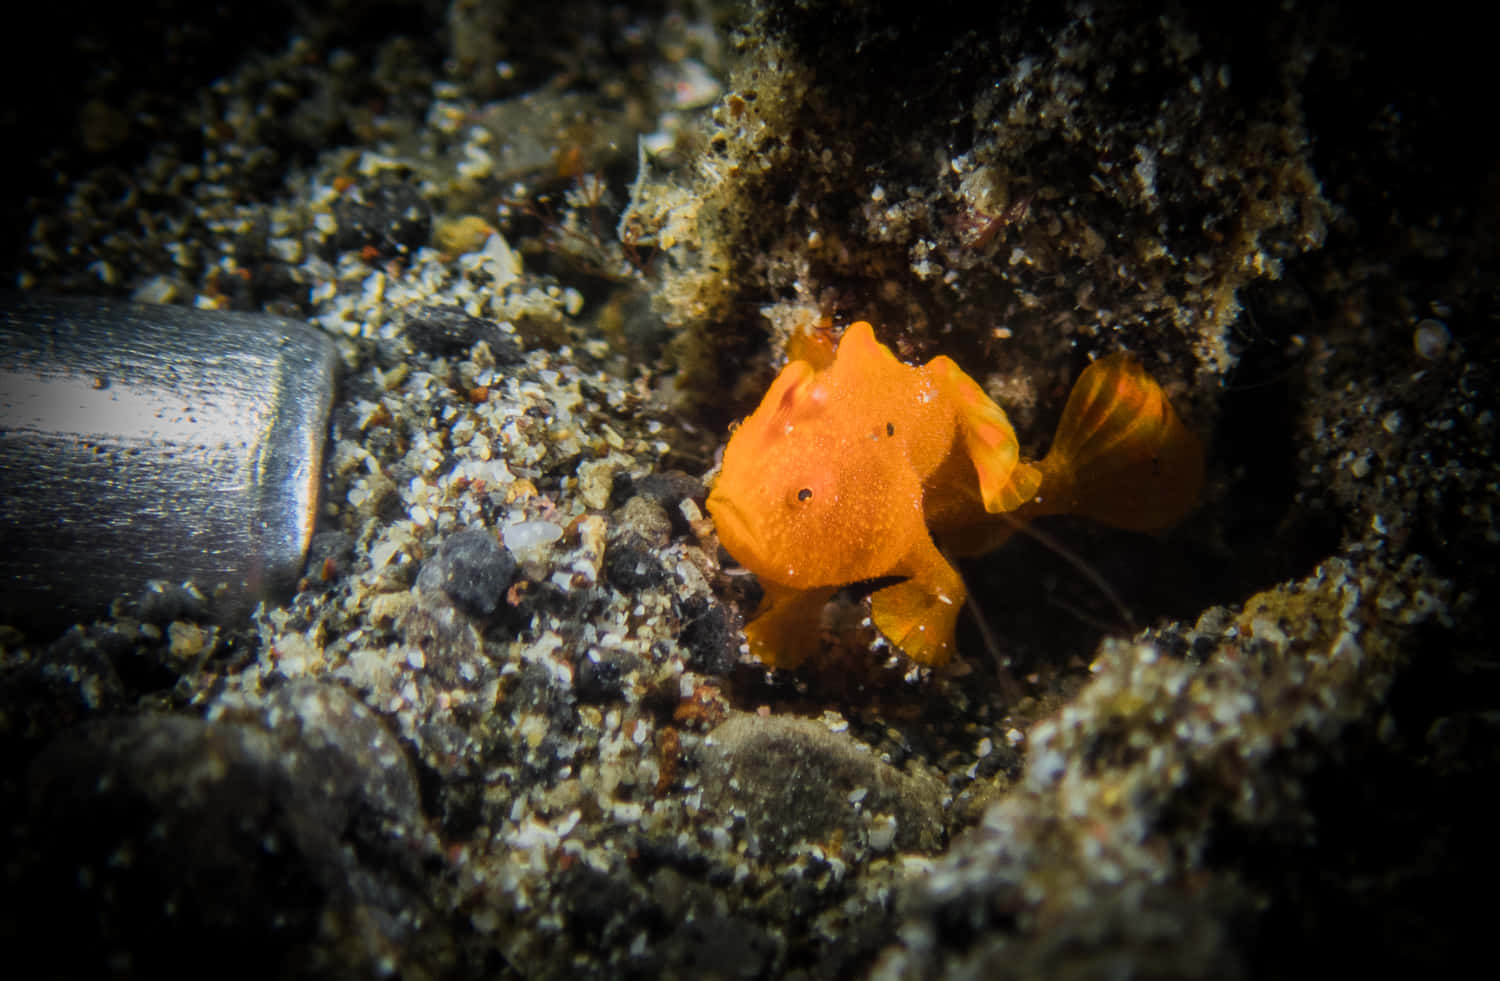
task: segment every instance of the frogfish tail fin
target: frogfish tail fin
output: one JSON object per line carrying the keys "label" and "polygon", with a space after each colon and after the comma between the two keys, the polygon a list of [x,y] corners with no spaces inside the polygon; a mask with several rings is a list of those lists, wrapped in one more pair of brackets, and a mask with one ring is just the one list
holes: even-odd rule
{"label": "frogfish tail fin", "polygon": [[1130,356],[1119,352],[1093,363],[1080,377],[1070,395],[1050,451],[1038,465],[1044,477],[1037,501],[1027,507],[1034,513],[1074,513],[1130,531],[1163,529],[1183,517],[1196,501],[1203,481],[1203,452],[1199,441],[1182,423],[1159,384]]}

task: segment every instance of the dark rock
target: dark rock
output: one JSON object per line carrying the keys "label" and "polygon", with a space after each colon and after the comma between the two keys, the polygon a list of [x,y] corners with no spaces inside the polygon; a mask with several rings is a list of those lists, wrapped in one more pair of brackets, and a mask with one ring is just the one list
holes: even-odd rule
{"label": "dark rock", "polygon": [[269,700],[262,720],[281,749],[280,764],[293,784],[300,788],[316,788],[324,822],[338,828],[350,825],[357,811],[377,818],[386,827],[409,829],[422,821],[416,777],[403,749],[382,722],[368,707],[340,687],[300,681],[278,689]]}
{"label": "dark rock", "polygon": [[666,470],[638,478],[630,486],[630,491],[635,495],[657,504],[668,517],[676,534],[690,534],[691,530],[686,517],[681,513],[680,505],[683,500],[691,499],[701,504],[707,498],[707,490],[698,478],[679,470]]}
{"label": "dark rock", "polygon": [[136,617],[142,621],[162,626],[174,621],[197,621],[207,616],[208,604],[205,598],[196,588],[186,584],[176,584],[160,581],[151,581],[134,602],[133,611]]}
{"label": "dark rock", "polygon": [[680,922],[672,933],[655,950],[656,968],[652,973],[658,976],[705,977],[728,979],[767,977],[781,955],[784,942],[753,922],[737,916],[716,914],[711,910],[703,910],[700,914]]}
{"label": "dark rock", "polygon": [[7,781],[24,770],[23,760],[58,732],[94,714],[114,712],[127,703],[128,689],[117,669],[112,644],[99,642],[114,635],[110,632],[75,626],[49,645],[43,656],[29,662],[5,664],[0,671],[0,704],[6,707],[0,714],[0,780]]}
{"label": "dark rock", "polygon": [[847,734],[833,732],[819,722],[798,718],[736,714],[713,730],[705,741],[700,760],[705,808],[726,815],[744,813],[750,835],[750,851],[775,861],[785,859],[798,841],[827,841],[839,829],[850,844],[867,842],[875,815],[895,818],[894,847],[899,850],[935,851],[943,844],[942,781],[927,776],[902,772],[885,763]]}
{"label": "dark rock", "polygon": [[631,497],[611,515],[609,541],[604,560],[604,576],[609,583],[623,592],[632,592],[659,586],[667,580],[667,572],[655,553],[670,543],[674,527],[666,511],[657,502],[638,494]]}
{"label": "dark rock", "polygon": [[427,591],[418,593],[416,601],[407,606],[397,617],[396,627],[405,642],[422,653],[425,673],[445,686],[469,688],[481,677],[487,677],[490,672],[483,656],[483,643],[472,619],[455,608],[442,592]]}
{"label": "dark rock", "polygon": [[559,891],[565,898],[568,928],[578,942],[598,950],[605,950],[621,941],[645,922],[651,922],[655,911],[648,906],[639,888],[630,877],[614,872],[598,870],[582,864],[571,866],[560,878]]}
{"label": "dark rock", "polygon": [[610,539],[617,540],[633,536],[651,547],[660,548],[666,546],[671,540],[673,529],[671,518],[660,502],[643,494],[637,494],[630,498],[611,515]]}
{"label": "dark rock", "polygon": [[682,599],[680,607],[680,627],[679,640],[688,653],[687,664],[694,670],[704,674],[722,676],[728,674],[739,659],[740,638],[725,607],[710,597],[694,594]]}
{"label": "dark rock", "polygon": [[556,681],[551,671],[539,664],[532,662],[522,666],[519,676],[507,702],[518,710],[541,713],[552,719],[560,715],[573,704],[575,692],[570,688],[563,688]]}
{"label": "dark rock", "polygon": [[509,551],[499,544],[491,533],[482,529],[472,529],[454,533],[443,544],[435,557],[424,564],[417,580],[418,589],[425,591],[441,591],[462,611],[474,616],[489,616],[495,612],[514,577],[516,564]]}
{"label": "dark rock", "polygon": [[655,502],[670,511],[675,509],[682,499],[704,500],[707,496],[707,491],[700,479],[680,470],[666,470],[644,476],[634,482],[635,493]]}
{"label": "dark rock", "polygon": [[607,582],[623,592],[634,592],[662,585],[667,579],[667,572],[646,542],[632,534],[609,546],[604,557],[604,572]]}
{"label": "dark rock", "polygon": [[128,973],[177,973],[211,954],[240,975],[307,972],[310,958],[333,957],[350,973],[373,974],[398,951],[420,948],[419,924],[433,920],[415,885],[437,849],[417,806],[416,784],[403,751],[373,714],[341,689],[300,683],[274,694],[263,718],[270,730],[254,722],[151,715],[93,723],[61,735],[33,762],[25,860],[16,867],[37,932],[24,928],[21,937],[51,935],[57,923],[71,923],[69,944],[48,947],[47,961],[57,973],[85,975],[128,968]]}
{"label": "dark rock", "polygon": [[370,186],[354,185],[340,197],[334,207],[334,214],[338,224],[333,243],[339,251],[350,251],[372,246],[387,255],[401,254],[426,244],[430,235],[431,215],[429,206],[416,188],[404,183],[388,182]]}
{"label": "dark rock", "polygon": [[[292,948],[312,939],[325,894],[313,867],[296,854],[289,814],[278,814],[282,790],[271,736],[255,727],[211,724],[185,717],[149,716],[98,723],[65,734],[34,761],[31,853],[40,863],[27,911],[42,922],[83,924],[56,953],[66,959],[52,964],[57,973],[86,973],[122,957],[141,975],[172,965],[187,952],[175,939],[180,934],[214,939],[218,954],[241,969],[276,971]],[[73,868],[72,881],[42,873],[47,868]]]}
{"label": "dark rock", "polygon": [[691,876],[703,876],[712,870],[709,856],[696,848],[674,840],[663,840],[641,835],[634,841],[633,850],[637,862],[641,868],[652,871],[667,867]]}
{"label": "dark rock", "polygon": [[487,342],[498,363],[513,364],[521,360],[523,353],[522,344],[516,336],[503,332],[495,321],[474,317],[455,306],[429,305],[416,310],[405,323],[404,334],[415,349],[435,356],[456,357],[466,356],[479,341]]}
{"label": "dark rock", "polygon": [[627,651],[591,649],[578,659],[575,671],[575,684],[580,701],[599,703],[619,700],[624,697],[626,679],[631,672],[639,669],[642,663],[639,657]]}

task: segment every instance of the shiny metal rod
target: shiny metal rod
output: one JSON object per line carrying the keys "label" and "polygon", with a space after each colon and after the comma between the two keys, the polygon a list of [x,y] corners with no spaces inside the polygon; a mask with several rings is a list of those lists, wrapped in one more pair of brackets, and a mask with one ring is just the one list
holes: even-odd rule
{"label": "shiny metal rod", "polygon": [[271,316],[0,291],[0,624],[53,626],[105,613],[114,597],[139,591],[149,580],[192,581],[229,617],[296,581],[313,525],[337,361],[332,341],[305,324]]}

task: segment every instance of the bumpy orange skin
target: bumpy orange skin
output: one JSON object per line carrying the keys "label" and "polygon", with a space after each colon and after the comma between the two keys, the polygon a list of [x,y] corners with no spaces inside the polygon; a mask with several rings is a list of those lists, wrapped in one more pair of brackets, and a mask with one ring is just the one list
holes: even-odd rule
{"label": "bumpy orange skin", "polygon": [[[892,643],[919,663],[940,666],[952,656],[955,621],[966,597],[963,582],[938,545],[963,556],[996,547],[1029,514],[1071,510],[1127,527],[1157,527],[1171,522],[1193,502],[1201,476],[1201,452],[1153,381],[1130,359],[1117,355],[1090,368],[1074,391],[1049,457],[1036,465],[1021,460],[1015,434],[1005,415],[953,361],[942,356],[919,368],[902,364],[862,321],[847,328],[833,357],[793,361],[778,375],[758,409],[733,433],[708,505],[725,549],[761,580],[766,598],[746,631],[752,652],[772,667],[793,668],[818,649],[820,612],[837,588],[864,580],[899,576],[903,581],[872,594],[872,622]],[[1114,481],[1119,493],[1100,490]]]}

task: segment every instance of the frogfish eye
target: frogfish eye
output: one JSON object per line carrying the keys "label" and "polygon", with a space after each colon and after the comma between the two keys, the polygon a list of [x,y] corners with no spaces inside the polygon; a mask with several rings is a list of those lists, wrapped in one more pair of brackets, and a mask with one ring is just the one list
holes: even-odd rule
{"label": "frogfish eye", "polygon": [[802,488],[797,492],[796,497],[799,502],[805,502],[809,500],[813,497],[813,491],[809,488]]}

